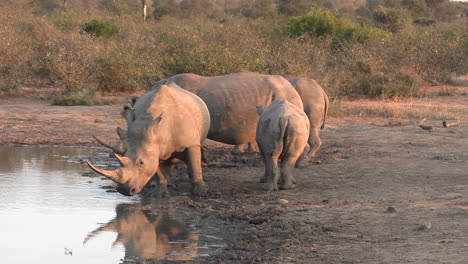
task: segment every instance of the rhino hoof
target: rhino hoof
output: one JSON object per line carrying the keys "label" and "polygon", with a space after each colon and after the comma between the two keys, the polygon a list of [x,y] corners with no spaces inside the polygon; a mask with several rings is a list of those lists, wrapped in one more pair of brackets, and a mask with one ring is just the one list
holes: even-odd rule
{"label": "rhino hoof", "polygon": [[291,189],[296,188],[296,185],[293,183],[291,182],[287,184],[281,184],[280,187],[281,190]]}
{"label": "rhino hoof", "polygon": [[302,162],[298,162],[295,164],[295,168],[306,168],[308,165],[309,164],[305,161],[300,161]]}
{"label": "rhino hoof", "polygon": [[204,183],[206,182],[200,181],[202,182],[197,182],[192,184],[191,189],[191,191],[192,195],[199,196],[206,196],[207,194],[208,186]]}
{"label": "rhino hoof", "polygon": [[278,187],[276,183],[266,183],[265,186],[265,190],[270,191],[278,191]]}
{"label": "rhino hoof", "polygon": [[260,178],[260,183],[266,183],[266,177],[264,176]]}

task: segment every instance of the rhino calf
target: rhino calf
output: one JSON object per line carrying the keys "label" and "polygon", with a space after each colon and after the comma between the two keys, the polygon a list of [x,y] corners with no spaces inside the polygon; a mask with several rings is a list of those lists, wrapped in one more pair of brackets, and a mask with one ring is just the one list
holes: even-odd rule
{"label": "rhino calf", "polygon": [[309,135],[310,125],[308,118],[302,109],[282,99],[275,100],[265,109],[258,107],[257,112],[260,116],[257,128],[256,139],[258,145],[265,165],[265,173],[261,181],[266,183],[266,190],[278,190],[277,184],[279,179],[278,164],[278,160],[282,155],[281,164],[281,170],[280,189],[288,189],[295,188],[295,180],[291,174],[291,170],[302,153],[307,153],[309,148],[307,143]]}

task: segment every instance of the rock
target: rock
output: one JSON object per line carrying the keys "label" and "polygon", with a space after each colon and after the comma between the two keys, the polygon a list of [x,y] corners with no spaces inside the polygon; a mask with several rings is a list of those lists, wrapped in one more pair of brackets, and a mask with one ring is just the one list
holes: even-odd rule
{"label": "rock", "polygon": [[96,123],[103,123],[103,120],[98,118],[97,118],[93,121]]}
{"label": "rock", "polygon": [[258,218],[250,219],[249,222],[250,224],[259,225],[265,223],[269,221],[269,219],[265,217],[256,217]]}
{"label": "rock", "polygon": [[419,226],[416,230],[421,231],[426,231],[430,229],[431,229],[432,225],[429,221],[428,223],[425,223]]}
{"label": "rock", "polygon": [[280,204],[287,204],[290,202],[288,200],[284,199],[280,199],[278,200]]}
{"label": "rock", "polygon": [[389,213],[396,213],[396,209],[394,207],[390,206],[388,208],[387,206],[386,212]]}

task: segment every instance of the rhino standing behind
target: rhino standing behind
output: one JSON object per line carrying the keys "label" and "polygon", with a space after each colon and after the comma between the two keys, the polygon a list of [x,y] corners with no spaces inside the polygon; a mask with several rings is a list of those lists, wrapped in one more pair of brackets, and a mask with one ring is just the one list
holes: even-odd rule
{"label": "rhino standing behind", "polygon": [[107,177],[118,183],[117,190],[123,195],[134,195],[140,192],[152,177],[157,173],[159,182],[159,195],[165,195],[167,191],[167,179],[170,169],[177,163],[183,160],[187,164],[188,172],[192,185],[192,193],[196,195],[203,195],[206,191],[206,186],[202,178],[201,155],[201,147],[208,133],[210,125],[210,118],[208,109],[203,101],[197,96],[172,83],[168,85],[163,85],[142,95],[135,103],[134,108],[127,108],[124,113],[128,126],[127,138],[128,142],[125,156],[115,155],[122,167],[114,170],[105,170],[97,168],[88,162],[88,164],[94,171]]}
{"label": "rhino standing behind", "polygon": [[[328,109],[329,101],[328,96],[319,84],[313,79],[302,78],[291,76],[283,75],[294,87],[300,96],[304,106],[304,110],[310,122],[310,132],[308,142],[310,149],[308,155],[314,157],[321,145],[321,141],[319,135],[319,130],[324,127]],[[301,164],[301,161],[297,162]],[[306,157],[301,157],[302,159]]]}
{"label": "rhino standing behind", "polygon": [[289,189],[295,187],[295,181],[291,174],[291,170],[302,153],[308,150],[307,140],[308,140],[310,127],[308,118],[303,110],[284,100],[275,100],[265,110],[260,106],[257,110],[260,117],[256,133],[256,140],[261,152],[265,166],[265,173],[260,182],[266,182],[268,190],[278,190],[277,182],[279,177],[278,166],[278,160],[282,154],[281,165],[281,182],[280,189]]}
{"label": "rhino standing behind", "polygon": [[173,82],[185,89],[199,96],[206,104],[209,110],[211,118],[211,125],[207,138],[224,143],[237,145],[255,141],[256,130],[259,117],[256,112],[256,107],[261,106],[266,107],[276,99],[284,99],[297,106],[298,108],[303,109],[302,101],[299,95],[294,88],[287,80],[280,76],[276,75],[265,75],[249,72],[241,72],[221,76],[209,77],[202,76],[190,73],[181,74],[173,76],[167,79],[160,80],[152,89],[156,89],[165,83],[169,83]]}

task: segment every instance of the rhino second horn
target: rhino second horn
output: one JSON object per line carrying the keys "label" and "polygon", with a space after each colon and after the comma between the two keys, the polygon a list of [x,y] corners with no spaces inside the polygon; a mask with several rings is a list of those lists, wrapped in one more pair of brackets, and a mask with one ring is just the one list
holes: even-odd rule
{"label": "rhino second horn", "polygon": [[114,154],[114,155],[119,162],[121,166],[125,167],[128,166],[132,164],[132,160],[130,158],[121,156],[119,154],[115,153]]}
{"label": "rhino second horn", "polygon": [[119,184],[125,184],[125,182],[122,175],[123,174],[121,169],[110,170],[106,170],[100,169],[91,164],[90,162],[86,160],[87,165],[94,171],[97,173],[102,175],[110,179]]}

